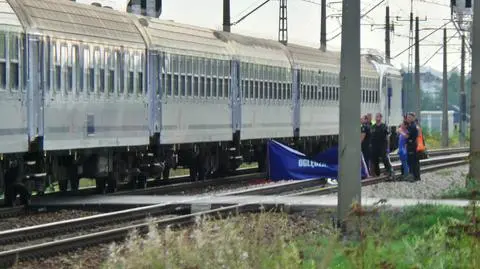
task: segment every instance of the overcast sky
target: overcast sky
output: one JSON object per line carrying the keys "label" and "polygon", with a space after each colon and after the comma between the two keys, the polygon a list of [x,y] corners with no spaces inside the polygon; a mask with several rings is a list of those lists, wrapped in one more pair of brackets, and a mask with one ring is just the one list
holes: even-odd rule
{"label": "overcast sky", "polygon": [[[222,28],[222,0],[163,0],[163,9],[161,18],[183,23],[192,24],[218,30]],[[288,0],[288,26],[289,42],[315,47],[319,47],[320,31],[320,0]],[[384,52],[384,29],[379,25],[372,26],[372,24],[385,24],[385,9],[387,2],[390,6],[390,13],[393,19],[397,16],[402,20],[408,19],[410,10],[410,0],[387,0],[362,20],[362,48],[372,48]],[[279,0],[272,0],[259,10],[237,25],[232,27],[232,32],[242,34],[272,39],[278,39],[278,22]],[[449,0],[414,0],[414,16],[419,16],[421,20],[427,19],[427,21],[420,21],[420,28],[437,28],[445,23],[450,16]],[[392,38],[392,57],[396,55],[408,47],[409,21],[395,21],[395,32]],[[438,31],[423,42],[425,46],[421,46],[420,64],[422,65],[439,49],[443,36],[443,31]],[[232,23],[258,5],[265,0],[231,0],[231,11]],[[459,37],[451,39],[449,43],[449,69],[460,65],[460,41]],[[327,20],[327,40],[340,33],[341,19],[333,16]],[[327,15],[341,14],[341,1],[333,0],[328,0]],[[441,49],[426,65],[441,71],[443,58]],[[380,2],[382,0],[362,0],[362,14]],[[341,42],[341,36],[328,42],[327,47],[331,50],[340,50]],[[408,65],[408,51],[394,59],[396,65]],[[424,30],[419,33],[421,39],[433,30]],[[454,34],[453,25],[449,24],[448,35]],[[467,69],[470,64],[467,60]]]}

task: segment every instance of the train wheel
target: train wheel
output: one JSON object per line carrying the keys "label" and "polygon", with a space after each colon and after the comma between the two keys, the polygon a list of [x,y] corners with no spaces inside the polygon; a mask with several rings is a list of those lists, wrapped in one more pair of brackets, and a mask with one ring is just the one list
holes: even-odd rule
{"label": "train wheel", "polygon": [[147,176],[146,178],[145,174],[141,173],[137,176],[137,181],[136,179],[137,184],[136,184],[138,188],[145,189],[147,188]]}
{"label": "train wheel", "polygon": [[106,193],[105,192],[105,186],[106,188],[105,183],[106,183],[104,178],[97,178],[95,179],[96,185],[96,189],[97,193],[102,194]]}

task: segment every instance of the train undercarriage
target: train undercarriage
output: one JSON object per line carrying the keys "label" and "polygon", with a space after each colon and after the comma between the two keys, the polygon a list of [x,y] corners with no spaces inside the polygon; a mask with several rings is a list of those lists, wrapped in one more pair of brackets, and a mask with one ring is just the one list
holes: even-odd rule
{"label": "train undercarriage", "polygon": [[[232,175],[242,164],[257,163],[259,171],[266,171],[267,163],[267,140],[257,140],[241,141],[234,136],[233,141],[226,142],[173,145],[156,145],[152,143],[147,147],[110,148],[45,152],[34,147],[26,154],[2,155],[0,163],[0,190],[4,195],[4,202],[6,206],[22,204],[28,204],[32,193],[42,195],[48,190],[57,190],[61,192],[75,192],[80,189],[80,179],[94,179],[96,193],[111,193],[116,191],[120,185],[124,185],[128,188],[146,188],[148,179],[161,180],[168,180],[173,169],[188,169],[189,176],[191,181],[198,181]],[[309,155],[320,152],[337,143],[337,136],[323,136],[296,139],[288,138],[277,140]]]}

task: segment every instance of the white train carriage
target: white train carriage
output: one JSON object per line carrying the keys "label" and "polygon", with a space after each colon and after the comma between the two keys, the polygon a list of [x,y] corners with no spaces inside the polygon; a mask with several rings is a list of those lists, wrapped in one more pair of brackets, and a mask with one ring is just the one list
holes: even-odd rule
{"label": "white train carriage", "polygon": [[217,35],[227,43],[235,59],[239,61],[239,81],[241,92],[241,104],[237,107],[241,112],[241,139],[246,140],[272,138],[293,137],[293,127],[292,84],[291,61],[285,48],[281,43],[275,41],[222,32],[218,32]]}
{"label": "white train carriage", "polygon": [[231,93],[230,55],[225,43],[215,37],[213,30],[161,20],[148,18],[141,18],[148,37],[148,46],[150,53],[155,54],[149,63],[155,62],[155,67],[160,75],[160,84],[157,88],[159,101],[157,110],[161,111],[156,120],[156,125],[160,126],[160,144],[177,144],[228,141],[232,141],[232,111],[229,98]]}
{"label": "white train carriage", "polygon": [[8,2],[4,0],[0,0],[0,104],[0,154],[25,152],[28,150],[27,107],[25,95],[26,83],[26,79],[24,70],[25,58],[23,53],[24,45],[24,30],[21,22]]}
{"label": "white train carriage", "polygon": [[[41,0],[17,0],[12,2],[15,12],[21,15],[27,33],[30,82],[31,94],[33,98],[32,108],[34,112],[44,116],[31,122],[38,131],[37,136],[43,137],[43,150],[49,151],[105,147],[145,145],[149,144],[149,134],[146,104],[145,75],[145,44],[142,36],[132,20],[123,14],[111,10],[77,4],[67,1]],[[35,70],[41,70],[40,75],[36,75]]]}
{"label": "white train carriage", "polygon": [[[295,45],[289,45],[288,48],[294,60],[294,64],[296,69],[300,70],[300,80],[298,85],[300,94],[299,107],[300,105],[300,137],[306,137],[313,136],[334,135],[338,135],[339,92],[340,52],[324,52],[311,48]],[[362,92],[361,99],[361,109],[362,113],[375,112],[379,112],[379,90],[378,86],[379,79],[378,74],[371,64],[362,56],[361,67],[361,88]]]}
{"label": "white train carriage", "polygon": [[382,63],[384,62],[373,55],[369,55],[369,57],[376,68],[380,79],[379,83],[380,95],[380,111],[384,114],[386,122],[391,126],[396,126],[401,122],[402,118],[402,81],[403,79],[400,71],[391,65],[386,64]]}

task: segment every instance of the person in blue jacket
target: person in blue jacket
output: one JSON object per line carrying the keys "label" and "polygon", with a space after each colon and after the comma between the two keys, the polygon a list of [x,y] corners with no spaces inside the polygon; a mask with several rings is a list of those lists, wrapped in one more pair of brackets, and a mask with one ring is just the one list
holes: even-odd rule
{"label": "person in blue jacket", "polygon": [[401,162],[401,168],[402,166],[401,173],[404,178],[405,177],[409,175],[408,156],[407,149],[406,145],[408,137],[408,133],[407,129],[408,123],[405,118],[404,120],[398,129],[398,137],[399,141],[398,152]]}

